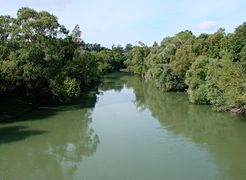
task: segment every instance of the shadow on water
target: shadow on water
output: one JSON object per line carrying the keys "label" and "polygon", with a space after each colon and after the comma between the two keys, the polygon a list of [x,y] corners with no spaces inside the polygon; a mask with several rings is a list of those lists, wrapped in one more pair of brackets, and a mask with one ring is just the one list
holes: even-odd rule
{"label": "shadow on water", "polygon": [[[0,123],[0,148],[1,152],[0,163],[0,179],[36,179],[37,177],[40,179],[71,179],[77,170],[81,162],[86,157],[92,156],[96,152],[98,144],[100,143],[99,137],[91,126],[93,109],[97,100],[96,92],[91,92],[84,95],[78,101],[68,104],[58,105],[54,105],[47,107],[41,107],[36,111],[18,118],[14,118],[10,121]],[[24,139],[28,138],[28,142]],[[30,168],[33,171],[30,173]],[[29,138],[33,136],[34,138]]]}
{"label": "shadow on water", "polygon": [[[92,91],[82,94],[81,97],[77,100],[69,103],[57,104],[50,104],[49,106],[41,107],[38,108],[33,110],[33,111],[28,112],[23,115],[19,115],[16,117],[8,118],[4,120],[0,120],[0,124],[9,124],[17,122],[27,121],[31,120],[32,121],[37,120],[41,120],[51,116],[55,116],[58,113],[64,111],[80,109],[85,108],[94,108],[97,101],[97,98],[98,90],[94,90],[96,91]],[[11,104],[9,104],[7,108],[12,108]]]}
{"label": "shadow on water", "polygon": [[10,127],[1,127],[0,130],[0,144],[4,144],[25,139],[31,136],[38,135],[46,133],[46,131],[36,130],[30,130],[28,126],[12,126]]}

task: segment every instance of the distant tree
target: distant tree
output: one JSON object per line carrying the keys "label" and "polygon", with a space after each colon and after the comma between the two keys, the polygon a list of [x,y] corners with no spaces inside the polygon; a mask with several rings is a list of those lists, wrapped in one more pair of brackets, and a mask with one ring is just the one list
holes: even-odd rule
{"label": "distant tree", "polygon": [[126,44],[125,48],[124,49],[125,53],[127,54],[133,49],[133,45],[131,44]]}
{"label": "distant tree", "polygon": [[72,31],[70,35],[71,36],[73,41],[77,43],[81,43],[82,39],[81,38],[82,31],[80,29],[79,25],[77,24]]}
{"label": "distant tree", "polygon": [[144,77],[145,72],[146,74],[147,69],[145,61],[145,58],[148,56],[149,52],[149,48],[145,45],[141,43],[140,46],[135,46],[132,50],[127,59],[125,62],[125,63],[127,67],[127,71],[135,74],[139,76]]}

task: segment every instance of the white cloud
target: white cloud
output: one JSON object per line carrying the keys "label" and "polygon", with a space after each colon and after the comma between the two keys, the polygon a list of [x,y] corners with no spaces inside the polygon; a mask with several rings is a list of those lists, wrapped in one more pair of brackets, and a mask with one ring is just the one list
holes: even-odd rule
{"label": "white cloud", "polygon": [[212,31],[218,28],[218,23],[215,21],[204,21],[200,23],[195,25],[195,28],[199,30],[208,31]]}

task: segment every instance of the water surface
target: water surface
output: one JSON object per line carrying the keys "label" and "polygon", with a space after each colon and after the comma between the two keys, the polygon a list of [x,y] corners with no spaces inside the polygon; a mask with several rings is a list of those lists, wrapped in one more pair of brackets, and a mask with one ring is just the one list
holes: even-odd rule
{"label": "water surface", "polygon": [[0,179],[27,180],[52,179],[105,180],[177,180],[181,179],[194,180],[211,180],[215,179],[242,180],[246,179],[246,123],[244,119],[230,114],[213,112],[210,106],[201,106],[193,105],[188,102],[186,94],[182,93],[165,93],[158,90],[150,83],[146,83],[135,77],[121,74],[111,74],[106,77],[97,94],[92,92],[82,98],[80,102],[75,105],[71,105],[56,107],[42,108],[38,111],[18,119],[10,123],[0,124]]}

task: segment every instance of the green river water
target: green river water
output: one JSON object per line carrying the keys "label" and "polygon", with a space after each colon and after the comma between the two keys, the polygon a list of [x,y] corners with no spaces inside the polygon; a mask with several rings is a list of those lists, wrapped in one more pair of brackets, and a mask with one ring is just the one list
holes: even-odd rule
{"label": "green river water", "polygon": [[106,77],[99,89],[97,94],[92,92],[81,98],[80,103],[65,106],[41,108],[35,112],[7,123],[0,123],[0,180],[111,180],[221,180],[246,180],[246,122],[245,118],[226,113],[213,112],[210,106],[193,105],[188,102],[186,93],[165,93],[155,88],[152,84],[144,82],[135,77],[121,74],[111,74]]}

